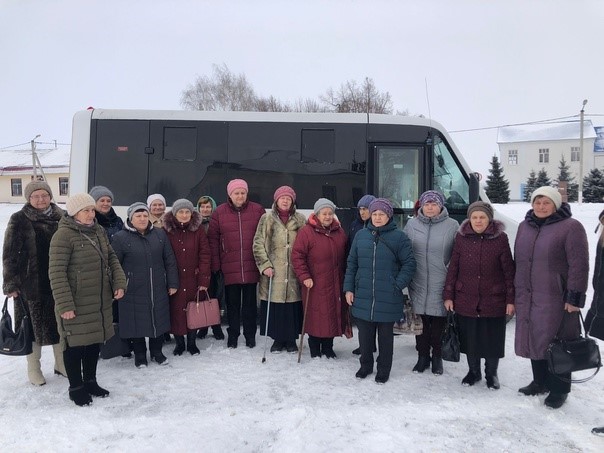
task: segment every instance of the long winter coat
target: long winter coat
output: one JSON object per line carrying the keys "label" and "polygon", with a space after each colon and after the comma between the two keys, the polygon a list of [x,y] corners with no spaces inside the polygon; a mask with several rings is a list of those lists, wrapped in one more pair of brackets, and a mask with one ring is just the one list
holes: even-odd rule
{"label": "long winter coat", "polygon": [[586,328],[589,334],[604,341],[604,230],[601,225],[604,225],[604,210],[599,217],[601,224],[598,226],[602,229],[597,246],[596,252],[595,265],[592,283],[594,290],[593,299],[585,320],[586,324]]}
{"label": "long winter coat", "polygon": [[[48,276],[48,266],[50,241],[57,228],[64,211],[51,202],[49,215],[36,209],[27,202],[22,209],[11,216],[6,229],[3,250],[3,292],[7,294],[18,291],[28,307],[32,323],[35,342],[41,345],[57,344],[59,340],[54,310],[54,301]],[[24,314],[19,304],[15,304],[15,325],[20,325]]]}
{"label": "long winter coat", "polygon": [[313,212],[309,217],[307,225],[300,229],[296,238],[292,253],[292,264],[301,287],[303,300],[306,301],[308,290],[303,284],[304,279],[313,279],[314,286],[310,290],[306,319],[305,333],[320,338],[329,338],[340,336],[344,333],[348,315],[347,305],[343,297],[342,288],[346,260],[346,235],[336,218],[328,228],[322,227]]}
{"label": "long winter coat", "polygon": [[111,242],[114,235],[123,229],[124,224],[122,219],[116,214],[113,208],[110,208],[110,210],[107,214],[103,214],[97,211],[95,212],[95,216],[98,224],[104,228],[108,237]]}
{"label": "long winter coat", "polygon": [[372,322],[396,322],[403,317],[404,304],[402,290],[408,286],[415,272],[416,266],[411,243],[407,235],[398,229],[396,223],[391,219],[386,225],[376,228],[370,221],[365,229],[358,231],[352,243],[347,262],[346,274],[344,282],[344,291],[354,292],[354,301],[352,307],[352,315],[356,318]]}
{"label": "long winter coat", "polygon": [[[110,245],[104,229],[95,222],[92,226],[85,226],[77,223],[72,217],[66,215],[60,220],[58,229],[51,241],[50,248],[49,274],[51,286],[55,300],[55,314],[63,348],[103,343],[114,335],[112,320],[112,309],[113,291],[126,288],[126,279],[118,259]],[[72,319],[63,319],[60,315],[69,311],[75,311],[76,317]],[[103,259],[96,249],[101,251]]]}
{"label": "long winter coat", "polygon": [[201,216],[196,212],[192,212],[191,220],[185,224],[179,223],[170,211],[164,217],[164,229],[172,246],[178,267],[179,290],[170,297],[170,310],[171,332],[175,335],[183,336],[189,332],[186,323],[186,311],[187,302],[195,301],[199,286],[209,287],[211,274],[210,269],[211,254],[206,233],[202,225]]}
{"label": "long winter coat", "polygon": [[212,214],[208,231],[208,237],[212,254],[212,272],[222,271],[224,275],[224,285],[241,284],[253,284],[259,282],[259,275],[253,253],[253,242],[256,229],[260,219],[265,213],[264,207],[248,200],[241,208],[235,208],[229,199],[226,203],[220,204]]}
{"label": "long winter coat", "polygon": [[165,232],[160,228],[154,228],[150,222],[144,235],[140,233],[127,221],[124,230],[115,234],[111,244],[121,264],[127,279],[127,289],[123,298],[118,303],[119,311],[120,337],[125,338],[158,337],[170,330],[170,318],[168,288],[178,288],[178,271],[175,257]]}
{"label": "long winter coat", "polygon": [[411,241],[416,262],[416,270],[409,287],[410,298],[416,314],[442,317],[446,316],[442,295],[454,242],[459,225],[457,221],[450,218],[447,210],[444,206],[437,216],[431,218],[424,215],[420,209],[416,217],[410,219],[403,230]]}
{"label": "long winter coat", "polygon": [[300,287],[291,263],[291,251],[298,232],[305,224],[305,216],[293,211],[285,225],[281,220],[274,204],[273,209],[262,216],[258,225],[254,239],[253,251],[257,267],[260,272],[259,296],[260,300],[268,300],[269,278],[262,273],[269,268],[273,268],[274,274],[272,279],[271,302],[280,303],[301,301]]}
{"label": "long winter coat", "polygon": [[506,315],[506,306],[514,303],[514,276],[515,268],[510,249],[509,242],[502,223],[496,220],[491,221],[485,231],[480,234],[475,233],[468,219],[463,221],[456,236],[443,292],[443,300],[453,300],[455,313],[467,317],[502,317]]}
{"label": "long winter coat", "polygon": [[[515,246],[516,274],[515,280],[516,296],[516,316],[515,351],[517,355],[535,360],[542,360],[546,358],[546,349],[557,333],[564,315],[564,304],[569,303],[579,307],[583,306],[588,282],[589,260],[586,233],[581,223],[571,217],[570,205],[564,204],[539,227],[533,216],[533,210],[529,210],[524,220],[519,226]],[[567,317],[560,334],[560,338],[573,338],[579,334],[579,319],[576,313]]]}

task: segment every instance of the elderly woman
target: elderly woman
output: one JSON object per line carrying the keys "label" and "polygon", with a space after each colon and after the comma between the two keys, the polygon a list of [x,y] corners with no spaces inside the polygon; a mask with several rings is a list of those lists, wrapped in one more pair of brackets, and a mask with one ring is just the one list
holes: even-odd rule
{"label": "elderly woman", "polygon": [[266,212],[260,204],[248,200],[248,187],[247,182],[241,179],[233,179],[227,185],[228,200],[216,208],[211,217],[208,232],[209,240],[212,253],[212,272],[222,271],[224,278],[228,322],[229,324],[227,346],[231,348],[237,348],[241,325],[243,322],[243,332],[247,347],[252,348],[256,346],[257,309],[256,287],[259,280],[259,274],[253,254],[253,240],[259,220]]}
{"label": "elderly woman", "polygon": [[298,280],[302,285],[302,296],[308,305],[304,307],[306,319],[305,333],[309,335],[308,341],[311,357],[318,358],[324,355],[328,358],[337,358],[333,348],[333,338],[344,334],[348,311],[343,299],[342,288],[345,266],[347,237],[335,215],[335,204],[327,199],[321,198],[314,203],[314,212],[310,215],[307,225],[300,229],[294,243],[291,260]]}
{"label": "elderly woman", "polygon": [[114,198],[113,194],[106,186],[94,186],[89,192],[95,201],[96,219],[98,224],[104,228],[110,241],[112,240],[113,235],[122,230],[124,224],[122,220],[115,212],[112,206]]}
{"label": "elderly woman", "polygon": [[[295,203],[296,197],[295,191],[290,186],[281,186],[275,192],[272,210],[261,217],[254,238],[254,254],[257,266],[261,274],[259,288],[259,296],[261,300],[261,334],[270,336],[275,341],[270,349],[271,353],[279,353],[285,350],[290,353],[297,352],[296,340],[301,330],[302,324],[302,307],[300,289],[291,261],[291,251],[298,232],[305,224],[305,217],[296,211]],[[268,326],[268,332],[264,332],[266,324],[267,311],[269,315]],[[269,281],[272,277],[272,291],[269,295]],[[267,306],[270,299],[270,307]]]}
{"label": "elderly woman", "polygon": [[172,354],[179,356],[185,351],[185,335],[186,337],[186,350],[192,355],[199,355],[200,351],[196,344],[196,330],[188,330],[186,318],[186,310],[188,302],[196,300],[197,293],[208,289],[210,282],[210,266],[211,254],[205,230],[202,226],[201,216],[194,209],[193,205],[188,199],[177,199],[172,206],[172,210],[164,216],[164,227],[175,255],[178,267],[179,289],[170,296],[170,314],[171,332],[175,338],[176,346]]}
{"label": "elderly woman", "polygon": [[559,408],[564,404],[570,391],[570,374],[559,376],[549,373],[546,357],[547,347],[557,335],[561,339],[576,338],[580,333],[579,310],[584,306],[588,281],[589,259],[586,233],[581,223],[572,218],[570,206],[563,202],[558,191],[551,187],[545,186],[537,189],[532,193],[531,200],[532,209],[527,212],[525,219],[519,226],[515,245],[516,275],[515,279],[517,320],[516,321],[515,353],[531,360],[533,379],[530,384],[519,389],[520,393],[529,396],[550,392],[545,399],[545,405],[551,408]]}
{"label": "elderly woman", "polygon": [[147,367],[146,344],[145,337],[149,338],[150,358],[160,365],[167,364],[167,359],[162,351],[163,334],[170,330],[170,316],[168,296],[174,294],[178,288],[178,270],[173,251],[165,232],[160,228],[156,228],[151,224],[148,206],[140,201],[131,205],[127,211],[127,220],[123,230],[114,236],[112,246],[128,279],[128,289],[123,299],[119,302],[120,336],[132,344],[135,356],[135,367]]}
{"label": "elderly woman", "polygon": [[441,354],[441,338],[446,321],[446,312],[443,302],[442,294],[455,238],[459,225],[457,221],[450,218],[447,209],[444,205],[445,200],[441,192],[430,190],[423,193],[419,199],[419,208],[415,217],[409,220],[403,231],[407,234],[412,244],[417,267],[409,288],[410,297],[415,314],[422,316],[423,332],[415,337],[418,354],[418,360],[412,371],[421,374],[431,365],[432,374],[440,375],[444,372]]}
{"label": "elderly woman", "polygon": [[[25,188],[24,194],[27,201],[23,208],[12,215],[6,228],[3,249],[3,292],[10,297],[21,297],[28,309],[32,323],[34,336],[33,352],[27,356],[27,369],[29,381],[34,385],[44,385],[46,382],[41,370],[41,346],[52,345],[55,359],[54,374],[66,375],[54,311],[54,301],[48,276],[48,265],[50,241],[57,229],[59,221],[63,215],[63,210],[52,202],[52,192],[46,181],[32,181]],[[19,325],[24,315],[19,304],[15,304],[15,325]]]}
{"label": "elderly woman", "polygon": [[154,228],[163,228],[163,217],[166,211],[166,201],[163,195],[159,194],[153,194],[148,196],[147,201],[147,205],[149,212],[149,220]]}
{"label": "elderly woman", "polygon": [[369,209],[371,221],[366,228],[358,232],[352,245],[348,259],[344,286],[346,301],[351,307],[358,328],[361,353],[360,360],[361,367],[356,374],[356,378],[363,379],[373,373],[375,336],[377,331],[379,352],[375,381],[381,385],[388,381],[392,365],[393,349],[393,326],[403,315],[403,290],[409,283],[414,274],[416,265],[411,244],[406,234],[399,230],[393,219],[393,207],[390,201],[384,198],[377,198],[371,202]]}
{"label": "elderly woman", "polygon": [[469,370],[461,383],[466,386],[472,386],[482,379],[481,368],[481,358],[485,358],[486,385],[489,389],[496,390],[500,388],[497,371],[500,358],[504,357],[505,343],[506,315],[514,314],[514,265],[507,236],[502,223],[493,219],[493,210],[490,204],[478,200],[470,205],[467,212],[468,218],[462,223],[456,236],[446,278],[443,294],[445,308],[450,311],[455,310],[459,327],[461,352],[466,353]]}
{"label": "elderly woman", "polygon": [[69,385],[69,397],[78,406],[90,405],[92,401],[91,396],[102,397],[108,396],[110,392],[96,384],[96,374],[100,345],[114,335],[111,313],[112,299],[122,299],[126,285],[126,279],[124,273],[103,229],[95,220],[95,200],[86,193],[72,195],[66,202],[67,215],[61,219],[57,230],[50,243],[49,278],[55,301],[55,312]]}

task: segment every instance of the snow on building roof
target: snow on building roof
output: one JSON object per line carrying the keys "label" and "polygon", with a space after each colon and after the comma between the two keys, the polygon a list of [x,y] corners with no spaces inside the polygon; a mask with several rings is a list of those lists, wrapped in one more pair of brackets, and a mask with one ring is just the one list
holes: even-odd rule
{"label": "snow on building roof", "polygon": [[[54,172],[50,169],[66,169],[68,172],[70,161],[70,146],[60,146],[55,149],[36,149],[36,153],[45,172]],[[32,154],[31,149],[27,150],[0,150],[0,171],[6,172],[13,171],[31,171],[32,165]]]}
{"label": "snow on building roof", "polygon": [[[518,126],[506,126],[498,128],[497,144],[536,141],[576,140],[580,138],[580,121],[566,121],[568,122],[546,123],[534,124]],[[597,137],[591,120],[585,120],[583,127],[584,139],[593,139]]]}

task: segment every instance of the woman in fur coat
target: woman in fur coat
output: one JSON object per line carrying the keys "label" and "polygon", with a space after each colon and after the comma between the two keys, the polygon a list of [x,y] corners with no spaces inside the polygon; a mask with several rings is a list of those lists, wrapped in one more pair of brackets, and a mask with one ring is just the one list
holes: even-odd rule
{"label": "woman in fur coat", "polygon": [[[49,250],[51,238],[56,231],[64,211],[52,202],[52,192],[46,181],[33,181],[26,186],[24,195],[27,201],[23,208],[11,216],[6,229],[3,250],[3,294],[13,297],[21,296],[29,311],[34,333],[33,352],[27,356],[29,382],[35,385],[42,385],[46,382],[41,370],[41,346],[52,345],[55,358],[54,373],[66,376],[54,312],[55,303],[53,298],[48,275]],[[15,324],[19,326],[24,315],[19,305],[15,305]]]}

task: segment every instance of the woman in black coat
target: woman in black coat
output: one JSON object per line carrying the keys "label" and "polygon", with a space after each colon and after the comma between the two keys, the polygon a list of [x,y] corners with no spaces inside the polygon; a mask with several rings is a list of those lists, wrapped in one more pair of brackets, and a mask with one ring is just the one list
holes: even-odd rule
{"label": "woman in black coat", "polygon": [[143,202],[136,202],[128,208],[128,218],[123,230],[114,236],[112,246],[125,272],[128,282],[126,294],[119,304],[119,315],[120,337],[131,340],[135,356],[135,365],[139,368],[147,365],[145,337],[149,337],[150,358],[161,365],[167,363],[167,359],[162,352],[163,335],[170,330],[169,296],[175,293],[178,288],[178,272],[175,257],[168,238],[162,229],[154,228],[149,220],[149,208]]}

